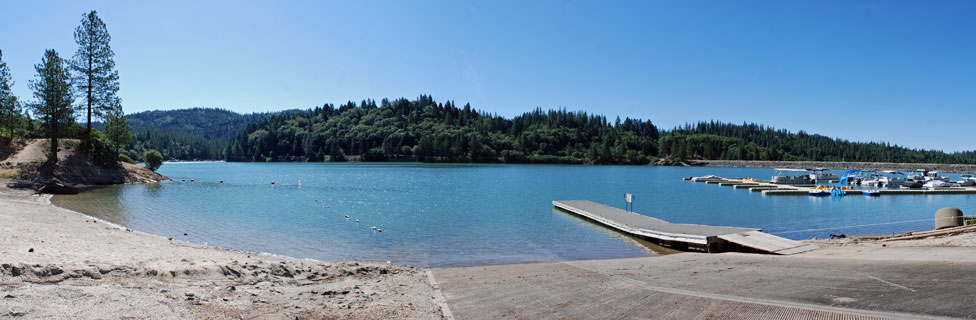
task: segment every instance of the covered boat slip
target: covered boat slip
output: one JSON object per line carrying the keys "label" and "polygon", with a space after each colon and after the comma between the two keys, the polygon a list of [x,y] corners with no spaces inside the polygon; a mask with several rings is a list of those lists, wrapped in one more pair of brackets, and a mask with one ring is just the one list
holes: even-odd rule
{"label": "covered boat slip", "polygon": [[762,233],[759,229],[686,224],[677,224],[585,200],[571,200],[567,201],[552,201],[553,205],[558,208],[632,235],[651,240],[665,246],[710,252],[733,251],[737,250],[756,251],[779,254],[793,254],[816,249],[816,246],[806,245],[800,242]]}

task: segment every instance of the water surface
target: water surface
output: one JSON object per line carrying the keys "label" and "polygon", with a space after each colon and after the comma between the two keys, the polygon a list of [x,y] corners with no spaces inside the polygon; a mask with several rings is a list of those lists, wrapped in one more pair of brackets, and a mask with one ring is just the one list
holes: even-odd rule
{"label": "water surface", "polygon": [[972,214],[976,203],[974,195],[907,195],[874,197],[856,196],[819,198],[804,196],[767,196],[741,189],[681,181],[682,177],[712,174],[728,177],[770,178],[772,169],[622,166],[375,164],[278,163],[217,163],[166,163],[159,171],[176,181],[157,184],[114,186],[80,194],[54,197],[54,203],[142,231],[199,243],[327,261],[362,260],[435,267],[545,261],[633,257],[652,255],[655,249],[602,227],[552,208],[551,200],[585,199],[623,208],[625,192],[635,194],[635,211],[672,222],[762,228],[767,232],[795,239],[825,237],[831,233],[882,234],[931,229],[934,210],[949,206],[962,208],[966,214]]}

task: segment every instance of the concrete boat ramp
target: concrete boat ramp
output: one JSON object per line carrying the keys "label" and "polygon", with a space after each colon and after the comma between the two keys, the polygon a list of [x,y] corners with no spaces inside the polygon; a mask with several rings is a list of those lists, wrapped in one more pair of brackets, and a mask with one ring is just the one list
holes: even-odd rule
{"label": "concrete boat ramp", "polygon": [[585,200],[570,200],[566,201],[553,201],[553,206],[631,235],[646,239],[661,245],[680,249],[704,251],[709,253],[727,251],[755,251],[785,255],[815,250],[818,247],[764,233],[758,229],[670,223],[666,221]]}

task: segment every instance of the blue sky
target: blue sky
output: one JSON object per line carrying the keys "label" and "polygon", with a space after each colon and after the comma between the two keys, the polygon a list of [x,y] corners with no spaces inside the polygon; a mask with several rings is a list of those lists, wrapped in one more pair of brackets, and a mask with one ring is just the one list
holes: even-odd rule
{"label": "blue sky", "polygon": [[425,93],[510,117],[537,107],[557,108],[650,119],[665,128],[696,120],[745,121],[860,141],[886,141],[908,146],[956,151],[976,149],[971,133],[976,101],[976,18],[976,2],[888,1],[363,1],[154,1],[5,1],[0,26],[0,47],[16,81],[15,94],[30,99],[29,81],[46,47],[69,57],[76,49],[71,33],[84,13],[95,8],[110,30],[121,83],[121,95],[127,112],[205,106],[248,112],[302,108],[365,98],[412,97]]}

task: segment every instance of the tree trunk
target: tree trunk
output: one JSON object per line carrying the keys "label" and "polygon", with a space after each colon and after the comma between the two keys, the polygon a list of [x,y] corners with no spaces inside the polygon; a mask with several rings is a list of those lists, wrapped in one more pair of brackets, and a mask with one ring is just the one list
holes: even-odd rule
{"label": "tree trunk", "polygon": [[86,141],[84,150],[87,154],[91,149],[92,144],[91,141],[91,133],[92,111],[92,74],[93,66],[92,55],[91,50],[89,50],[88,65],[88,76],[87,99],[87,120],[86,131],[84,135]]}
{"label": "tree trunk", "polygon": [[52,114],[50,118],[51,120],[51,153],[53,157],[49,159],[52,165],[56,164],[58,159],[57,155],[58,151],[58,118],[54,112],[56,108],[52,106]]}

